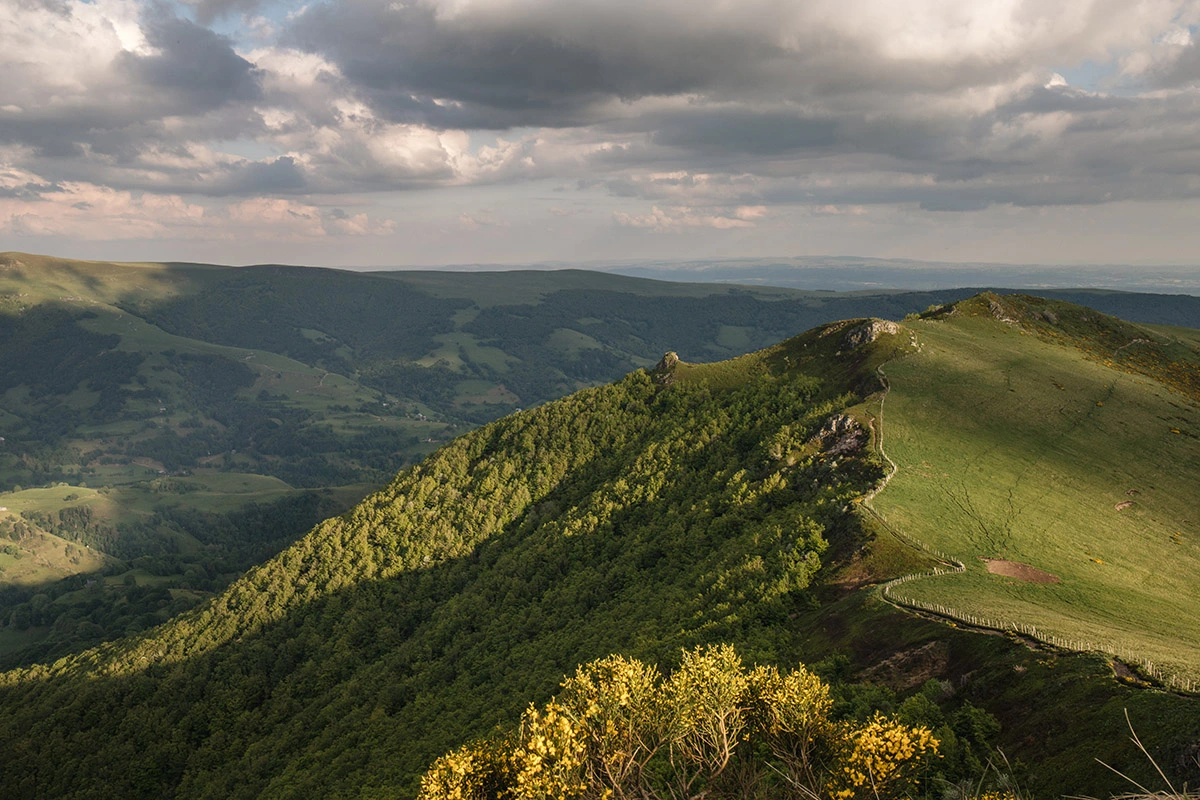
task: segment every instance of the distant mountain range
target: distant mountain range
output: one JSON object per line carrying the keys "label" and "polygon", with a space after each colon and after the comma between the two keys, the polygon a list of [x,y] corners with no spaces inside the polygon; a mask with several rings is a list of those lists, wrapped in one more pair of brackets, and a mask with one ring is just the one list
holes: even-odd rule
{"label": "distant mountain range", "polygon": [[[1038,293],[1051,289],[1091,288],[1118,291],[1200,295],[1200,265],[1137,266],[1133,265],[1037,265],[973,262],[962,263],[842,256],[811,256],[807,257],[706,259],[696,260],[643,260],[625,262],[543,263],[530,268],[551,270],[577,268],[658,280],[792,288],[810,291],[927,291],[967,287],[1005,287]],[[512,266],[480,264],[444,267],[455,271],[512,270]]]}

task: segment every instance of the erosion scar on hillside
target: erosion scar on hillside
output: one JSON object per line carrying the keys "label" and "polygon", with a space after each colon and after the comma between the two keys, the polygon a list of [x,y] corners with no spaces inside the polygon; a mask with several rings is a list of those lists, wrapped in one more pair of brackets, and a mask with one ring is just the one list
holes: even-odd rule
{"label": "erosion scar on hillside", "polygon": [[1051,584],[1058,583],[1062,580],[1058,576],[1033,567],[1023,563],[1001,559],[993,559],[983,558],[988,572],[994,574],[1039,584]]}

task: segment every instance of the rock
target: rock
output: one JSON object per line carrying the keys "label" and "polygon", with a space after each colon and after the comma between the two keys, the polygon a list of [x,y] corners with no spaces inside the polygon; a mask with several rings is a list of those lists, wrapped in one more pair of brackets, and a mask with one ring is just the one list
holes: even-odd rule
{"label": "rock", "polygon": [[856,348],[868,343],[873,342],[882,334],[896,334],[900,332],[900,327],[896,323],[878,319],[872,319],[861,325],[855,327],[848,331],[842,342],[842,347],[847,350]]}
{"label": "rock", "polygon": [[829,418],[817,433],[809,441],[819,445],[824,454],[836,456],[855,454],[864,447],[869,437],[867,431],[854,419],[845,415],[836,415]]}
{"label": "rock", "polygon": [[680,360],[676,352],[672,351],[668,351],[662,357],[654,369],[653,373],[655,381],[662,385],[667,386],[674,382],[675,378],[674,372]]}
{"label": "rock", "polygon": [[930,679],[944,676],[949,665],[950,647],[946,642],[934,641],[922,646],[900,652],[864,671],[858,676],[860,681],[879,683],[898,692],[906,691],[922,685]]}

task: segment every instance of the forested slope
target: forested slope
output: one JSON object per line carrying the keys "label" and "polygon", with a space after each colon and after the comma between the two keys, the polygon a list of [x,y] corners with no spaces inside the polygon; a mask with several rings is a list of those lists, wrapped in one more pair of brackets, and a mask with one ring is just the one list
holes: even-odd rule
{"label": "forested slope", "polygon": [[862,436],[818,437],[825,421],[875,387],[869,367],[909,340],[898,334],[854,346],[842,330],[824,337],[817,331],[769,352],[707,368],[681,365],[653,374],[637,372],[620,382],[507,418],[454,442],[340,518],[328,521],[208,605],[139,640],[118,643],[58,664],[5,676],[3,778],[21,796],[286,796],[301,792],[348,797],[409,787],[433,755],[514,715],[577,662],[618,649],[660,658],[695,643],[736,639],[754,657],[769,657],[789,648],[788,615],[806,603],[806,590],[831,537],[847,523],[848,502],[881,475],[878,463],[864,456]]}

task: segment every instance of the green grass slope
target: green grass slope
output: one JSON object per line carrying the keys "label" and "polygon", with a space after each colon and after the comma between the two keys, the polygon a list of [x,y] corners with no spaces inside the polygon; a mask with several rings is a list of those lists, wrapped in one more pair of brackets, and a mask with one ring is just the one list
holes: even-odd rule
{"label": "green grass slope", "polygon": [[[920,343],[919,351],[885,366],[891,388],[884,405],[884,447],[899,469],[873,505],[892,527],[964,563],[964,572],[902,584],[893,590],[894,597],[939,608],[955,618],[1035,632],[1038,638],[1076,648],[1104,650],[1184,688],[1200,681],[1200,588],[1200,354],[1192,338],[1144,329],[1074,306],[1029,298],[992,296],[961,302],[952,311],[909,322]],[[984,559],[1013,561],[1045,572],[997,574],[999,566]]]}

